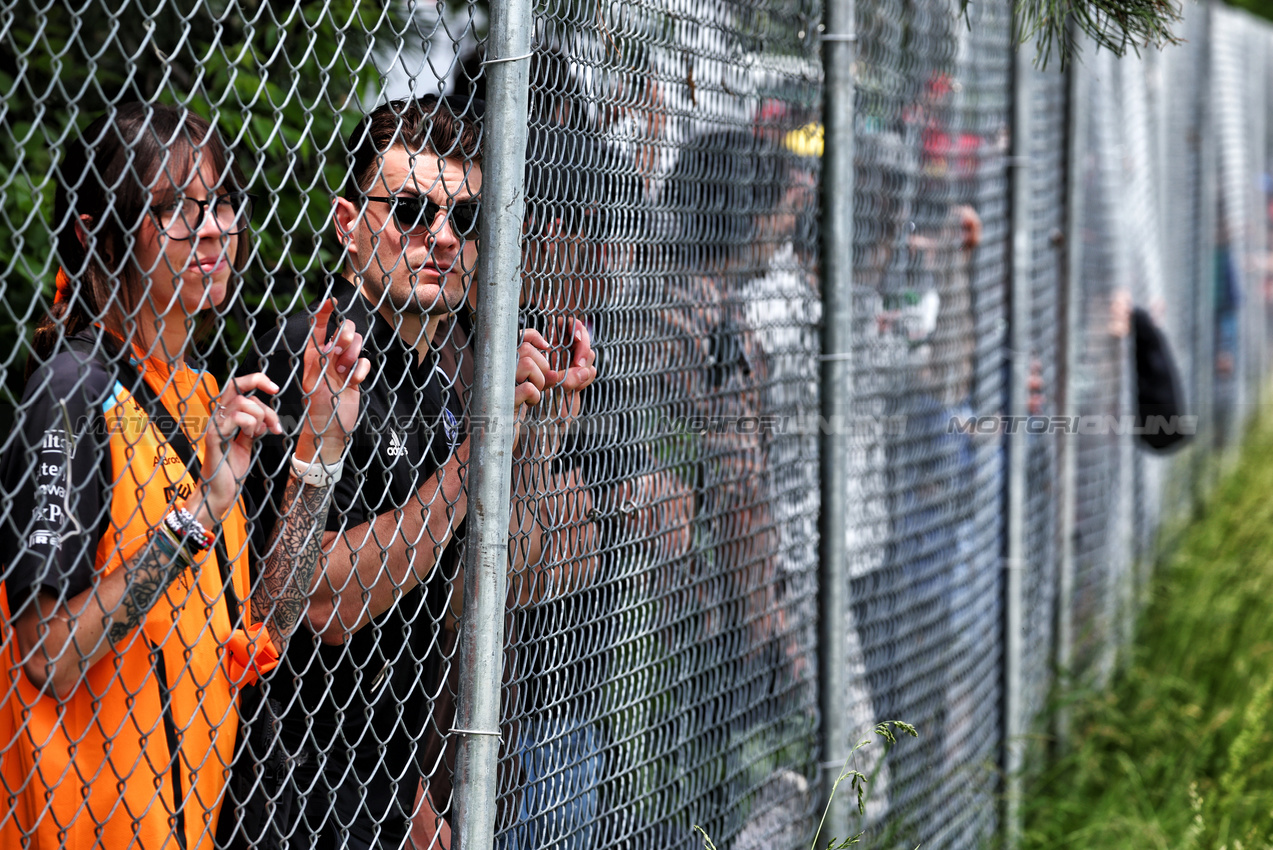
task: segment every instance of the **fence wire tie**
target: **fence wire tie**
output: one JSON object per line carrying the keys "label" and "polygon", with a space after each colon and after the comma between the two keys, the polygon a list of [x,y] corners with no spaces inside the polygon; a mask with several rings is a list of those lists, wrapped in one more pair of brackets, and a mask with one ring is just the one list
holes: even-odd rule
{"label": "fence wire tie", "polygon": [[532,52],[521,55],[509,57],[497,58],[483,60],[479,65],[486,66],[496,64],[530,59],[534,54]]}
{"label": "fence wire tie", "polygon": [[821,41],[826,42],[839,42],[854,43],[858,41],[858,37],[855,33],[841,34],[825,33],[821,35]]}
{"label": "fence wire tie", "polygon": [[498,731],[464,729],[456,727],[452,727],[449,732],[464,735],[474,735],[496,737],[500,737],[500,732]]}
{"label": "fence wire tie", "polygon": [[823,362],[836,361],[844,361],[852,359],[852,352],[842,352],[844,353],[826,354],[822,354],[818,355],[818,360]]}
{"label": "fence wire tie", "polygon": [[1003,558],[1003,569],[1006,571],[1024,571],[1027,567],[1028,563],[1028,559],[1020,558]]}

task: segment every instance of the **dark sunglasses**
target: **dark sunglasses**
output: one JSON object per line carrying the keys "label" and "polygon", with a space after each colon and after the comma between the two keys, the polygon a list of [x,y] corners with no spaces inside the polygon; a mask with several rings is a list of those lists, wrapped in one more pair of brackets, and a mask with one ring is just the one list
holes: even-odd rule
{"label": "dark sunglasses", "polygon": [[236,190],[217,195],[204,200],[180,198],[168,203],[153,206],[148,209],[156,218],[160,231],[169,238],[181,240],[192,239],[203,225],[209,210],[218,228],[223,235],[238,235],[249,227],[254,198],[246,192]]}
{"label": "dark sunglasses", "polygon": [[432,227],[440,212],[445,212],[457,236],[475,239],[479,222],[480,200],[476,198],[443,206],[424,196],[406,196],[382,197],[364,196],[364,200],[389,204],[395,224],[404,235],[420,235],[426,232],[433,234],[439,232]]}

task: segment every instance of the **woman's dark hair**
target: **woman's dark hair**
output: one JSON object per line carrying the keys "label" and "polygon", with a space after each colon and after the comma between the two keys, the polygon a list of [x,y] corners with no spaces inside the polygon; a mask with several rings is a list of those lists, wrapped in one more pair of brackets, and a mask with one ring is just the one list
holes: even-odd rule
{"label": "woman's dark hair", "polygon": [[778,211],[789,169],[780,147],[768,140],[740,129],[699,135],[681,154],[671,172],[663,192],[661,205],[674,225],[666,233],[674,242],[670,255],[675,266],[682,266],[681,270],[702,269],[743,260],[750,256],[756,240],[762,236],[759,226],[760,217]]}
{"label": "woman's dark hair", "polygon": [[[160,104],[131,103],[118,106],[96,119],[66,148],[58,168],[54,210],[58,257],[69,286],[35,330],[27,375],[50,358],[60,337],[71,336],[98,321],[123,340],[129,340],[123,320],[144,298],[147,283],[142,270],[131,261],[137,233],[159,187],[183,187],[196,167],[211,165],[221,187],[240,190],[245,184],[240,170],[206,120],[184,109]],[[241,271],[252,251],[247,232],[239,236],[232,266]]]}

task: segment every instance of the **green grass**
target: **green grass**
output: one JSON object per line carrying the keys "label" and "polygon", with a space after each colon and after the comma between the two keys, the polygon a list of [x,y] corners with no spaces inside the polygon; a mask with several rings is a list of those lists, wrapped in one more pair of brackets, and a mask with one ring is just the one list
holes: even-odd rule
{"label": "green grass", "polygon": [[1080,695],[1073,703],[1073,746],[1027,787],[1024,850],[1124,848],[1219,848],[1251,850],[1273,846],[1273,602],[1273,428],[1266,426],[1251,434],[1236,470],[1220,484],[1201,518],[1182,533],[1177,547],[1155,571],[1151,599],[1139,628],[1132,660],[1108,693]]}

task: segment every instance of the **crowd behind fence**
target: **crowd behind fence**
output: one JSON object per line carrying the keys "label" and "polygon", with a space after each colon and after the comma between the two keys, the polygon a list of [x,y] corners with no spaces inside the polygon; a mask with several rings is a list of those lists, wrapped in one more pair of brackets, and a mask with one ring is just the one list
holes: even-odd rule
{"label": "crowd behind fence", "polygon": [[[919,728],[887,753],[877,742],[855,756],[869,780],[866,804],[831,822],[875,846],[982,847],[1015,831],[1023,775],[1045,755],[1040,732],[1064,741],[1067,717],[1048,710],[1065,689],[1109,681],[1168,533],[1198,505],[1257,412],[1268,372],[1271,25],[1212,1],[1182,7],[1181,45],[1039,65],[1016,54],[1009,0],[863,0],[825,10],[819,1],[564,3],[535,8],[530,55],[502,55],[490,36],[508,9],[484,4],[171,2],[33,12],[12,3],[0,19],[0,321],[13,352],[4,362],[2,771],[5,846],[105,846],[137,823],[135,846],[449,846],[459,816],[492,820],[495,848],[794,848],[808,846],[843,752],[883,719]],[[211,319],[186,360],[217,378],[264,368],[284,385],[282,438],[262,438],[244,505],[244,575],[175,580],[142,624],[141,667],[130,666],[136,641],[90,647],[96,654],[66,689],[32,676],[32,662],[87,587],[100,599],[136,515],[110,515],[137,450],[90,438],[69,420],[65,469],[42,472],[49,437],[35,325],[56,303],[88,303],[89,272],[67,267],[66,234],[79,234],[86,270],[97,253],[117,265],[166,201],[119,225],[131,236],[109,244],[90,215],[76,220],[101,171],[69,172],[64,153],[94,117],[133,100],[179,107],[209,119],[254,198],[253,241],[223,300],[187,309]],[[327,518],[328,620],[315,597],[277,667],[218,704],[197,650],[209,636],[187,624],[196,608],[227,667],[238,602],[269,581],[270,549],[297,523],[283,488],[300,421],[300,358],[311,315],[327,295],[363,330],[363,413]],[[479,129],[487,177],[509,110],[526,129],[524,180],[481,186],[463,131],[446,151],[465,187],[429,197],[451,208],[441,233],[400,219],[393,164],[359,152],[362,114],[397,98],[446,95],[427,108]],[[546,391],[512,435],[469,420],[485,361],[476,356],[494,302],[517,308],[521,331],[482,350],[510,363],[536,330],[549,342],[548,363],[564,370],[584,329],[595,354],[596,381],[577,392]],[[1156,455],[1138,444],[1132,308],[1143,307],[1165,333],[1196,432],[1181,451]],[[465,701],[476,698],[473,599],[498,602],[482,635],[503,646],[497,769],[456,771],[465,743],[495,731],[465,728]],[[431,253],[454,235],[458,295],[410,338],[403,317],[421,311],[354,286],[378,275],[418,283],[428,269],[406,256],[426,243]],[[508,465],[509,503],[470,509],[438,482],[469,451]],[[116,379],[103,408],[144,397],[135,366],[155,351],[59,340]],[[509,515],[507,587],[473,573],[485,517]],[[481,286],[490,244],[521,231],[520,285]],[[141,270],[142,298],[106,297],[128,323],[165,308],[162,263]],[[826,441],[840,441],[844,516],[820,520]],[[845,351],[827,352],[827,286],[848,304]],[[827,90],[830,40],[850,44],[852,91]],[[49,511],[76,514],[76,536],[99,531],[73,558]],[[852,183],[823,180],[835,145],[852,145]],[[851,245],[835,245],[823,227],[830,207],[851,211]],[[76,452],[104,451],[102,499]],[[356,232],[377,203],[396,204],[364,243]],[[852,100],[851,138],[826,113]],[[853,33],[827,33],[823,22],[848,9]],[[827,622],[841,668],[822,665]]]}

